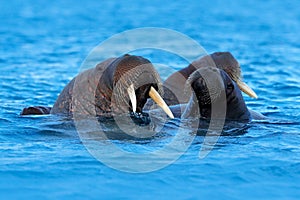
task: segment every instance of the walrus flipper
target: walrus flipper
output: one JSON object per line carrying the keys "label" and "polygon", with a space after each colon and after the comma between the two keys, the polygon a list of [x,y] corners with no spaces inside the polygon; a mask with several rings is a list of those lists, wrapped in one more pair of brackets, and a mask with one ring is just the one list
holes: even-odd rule
{"label": "walrus flipper", "polygon": [[32,106],[24,108],[20,114],[21,115],[41,115],[50,114],[51,108],[52,107],[40,106]]}

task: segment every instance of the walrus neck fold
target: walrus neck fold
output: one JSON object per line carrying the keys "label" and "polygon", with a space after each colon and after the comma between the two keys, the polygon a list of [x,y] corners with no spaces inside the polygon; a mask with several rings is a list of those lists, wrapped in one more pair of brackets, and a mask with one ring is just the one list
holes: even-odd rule
{"label": "walrus neck fold", "polygon": [[[112,111],[112,98],[115,87],[117,77],[116,74],[117,71],[120,71],[120,63],[125,56],[128,56],[126,55],[123,56],[114,60],[104,71],[98,83],[96,92],[95,93],[95,106],[96,114],[99,116],[105,114],[105,113],[109,115],[113,114]],[[122,91],[119,97],[123,97],[125,96]]]}

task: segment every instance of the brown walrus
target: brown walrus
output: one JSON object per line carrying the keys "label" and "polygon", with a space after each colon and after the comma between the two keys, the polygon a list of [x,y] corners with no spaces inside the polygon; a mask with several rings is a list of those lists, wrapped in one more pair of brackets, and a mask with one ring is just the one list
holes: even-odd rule
{"label": "brown walrus", "polygon": [[99,116],[112,116],[118,114],[129,112],[134,113],[142,113],[144,105],[148,98],[152,98],[166,113],[172,119],[173,115],[169,108],[159,94],[162,92],[162,85],[158,74],[149,60],[142,57],[127,54],[118,58],[113,58],[105,60],[93,68],[82,72],[68,83],[58,97],[52,109],[43,109],[39,106],[23,109],[21,115],[36,114],[76,114]]}
{"label": "brown walrus", "polygon": [[230,77],[236,83],[240,89],[251,97],[256,98],[258,97],[253,90],[247,85],[242,81],[242,76],[240,66],[238,62],[232,55],[230,52],[215,52],[215,53],[205,56],[199,59],[194,61],[188,66],[174,73],[168,77],[164,83],[164,99],[168,105],[173,105],[185,103],[188,101],[191,94],[183,93],[186,81],[193,72],[200,68],[210,66],[215,66],[220,69],[224,70]]}
{"label": "brown walrus", "polygon": [[[192,117],[193,118],[197,117],[199,118],[210,119],[212,114],[212,110],[214,109],[215,118],[223,118],[227,120],[246,121],[250,121],[252,118],[251,114],[246,105],[241,92],[238,86],[224,70],[213,67],[201,67],[190,75],[188,79],[186,84],[190,85],[193,91],[185,110],[181,117],[186,118]],[[211,107],[214,106],[215,108]]]}

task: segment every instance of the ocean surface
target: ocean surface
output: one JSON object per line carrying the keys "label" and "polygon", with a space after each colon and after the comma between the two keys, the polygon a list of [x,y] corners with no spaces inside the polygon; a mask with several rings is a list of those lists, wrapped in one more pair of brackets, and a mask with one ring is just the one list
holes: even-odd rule
{"label": "ocean surface", "polygon": [[[300,195],[300,42],[300,4],[298,0],[276,1],[278,0],[252,1],[229,0],[225,2],[220,0],[186,1],[130,0],[126,1],[70,1],[47,0],[36,1],[0,0],[0,7],[0,175],[0,199],[191,199],[298,199]],[[258,93],[259,99],[252,99],[244,95],[248,107],[267,116],[267,120],[251,122],[241,130],[232,129],[233,133],[219,137],[212,150],[203,158],[199,158],[199,152],[203,145],[204,136],[195,136],[187,151],[172,163],[151,172],[139,173],[129,173],[108,166],[93,156],[81,140],[72,120],[53,115],[21,117],[20,113],[24,107],[34,105],[52,106],[60,92],[69,81],[81,71],[81,64],[93,49],[102,42],[115,34],[128,30],[143,27],[154,27],[171,29],[186,35],[201,44],[208,53],[219,51],[230,51],[241,64],[244,80]],[[176,121],[164,130],[164,134],[144,141],[116,140],[115,145],[127,151],[143,153],[162,148],[175,136],[173,129],[180,122]],[[187,65],[178,58],[168,54],[153,53],[149,50],[140,53],[152,61],[160,62],[177,70]],[[157,69],[163,79],[170,75],[169,70]],[[115,160],[129,162],[123,158],[113,155]],[[147,165],[147,156],[138,163]]]}

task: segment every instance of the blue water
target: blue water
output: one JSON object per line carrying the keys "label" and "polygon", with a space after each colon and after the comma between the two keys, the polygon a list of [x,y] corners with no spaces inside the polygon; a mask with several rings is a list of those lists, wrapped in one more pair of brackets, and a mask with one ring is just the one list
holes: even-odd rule
{"label": "blue water", "polygon": [[[299,4],[298,0],[282,1],[271,0],[263,1],[247,1],[233,0],[228,2],[207,0],[198,2],[190,0],[182,2],[150,0],[130,1],[34,1],[0,0],[0,64],[1,70],[0,77],[0,199],[51,199],[55,198],[66,199],[132,198],[185,199],[297,199],[300,195],[300,72],[298,68],[300,64],[300,21]],[[271,119],[264,122],[251,122],[242,134],[220,137],[214,149],[203,159],[197,158],[204,137],[197,136],[187,152],[174,163],[160,170],[149,173],[135,174],[123,172],[109,168],[90,155],[82,143],[71,121],[57,116],[29,117],[20,117],[19,114],[24,106],[39,105],[52,106],[63,87],[79,72],[81,63],[91,50],[102,41],[115,34],[126,30],[146,26],[169,28],[184,33],[198,42],[210,53],[217,51],[230,51],[241,63],[245,81],[257,92],[259,99],[251,99],[245,96],[248,107],[264,114]],[[165,58],[167,63],[178,69],[184,66],[175,60]],[[154,140],[144,145],[144,148],[162,144],[158,141]],[[126,149],[129,142],[118,141]],[[161,77],[168,76],[166,71]]]}

